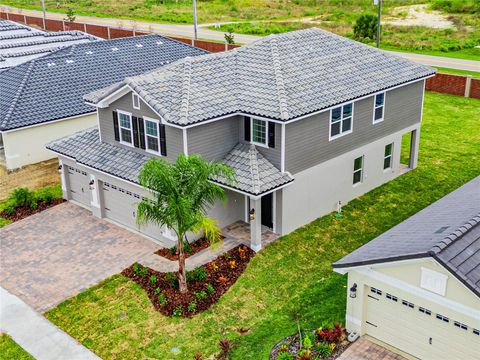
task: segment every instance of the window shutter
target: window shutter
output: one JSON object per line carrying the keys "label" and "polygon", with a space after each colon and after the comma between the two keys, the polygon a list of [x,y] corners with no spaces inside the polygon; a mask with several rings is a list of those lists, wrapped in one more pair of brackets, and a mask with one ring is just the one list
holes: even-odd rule
{"label": "window shutter", "polygon": [[118,120],[118,113],[115,111],[113,111],[113,120],[114,132],[114,136],[116,141],[120,141],[119,127]]}
{"label": "window shutter", "polygon": [[250,142],[251,140],[251,121],[250,117],[245,117],[244,122],[244,139],[246,142]]}
{"label": "window shutter", "polygon": [[273,122],[268,122],[268,146],[271,148],[275,148],[275,123]]}
{"label": "window shutter", "polygon": [[161,154],[162,156],[166,156],[167,155],[166,144],[166,140],[165,125],[161,124],[159,124],[160,145]]}
{"label": "window shutter", "polygon": [[139,145],[141,149],[145,149],[145,140],[144,125],[144,121],[142,117],[138,118],[138,125],[139,141]]}
{"label": "window shutter", "polygon": [[139,147],[139,143],[138,124],[138,118],[134,116],[132,116],[133,137],[133,142],[134,146],[138,148]]}

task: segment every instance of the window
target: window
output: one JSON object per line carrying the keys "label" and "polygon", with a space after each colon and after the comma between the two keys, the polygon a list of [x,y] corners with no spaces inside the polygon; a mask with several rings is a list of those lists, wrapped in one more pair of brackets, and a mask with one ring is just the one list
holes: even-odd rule
{"label": "window", "polygon": [[144,119],[145,123],[145,136],[146,150],[152,152],[159,153],[159,140],[158,121],[149,119]]}
{"label": "window", "polygon": [[449,323],[449,318],[444,316],[440,314],[437,314],[436,317],[438,319],[444,321],[444,322]]}
{"label": "window", "polygon": [[393,143],[392,143],[385,146],[384,158],[384,162],[383,166],[384,170],[389,169],[392,167],[392,161],[393,147]]}
{"label": "window", "polygon": [[252,142],[258,144],[267,146],[267,122],[262,120],[254,119],[252,119]]}
{"label": "window", "polygon": [[133,108],[136,109],[140,109],[140,99],[138,95],[132,92],[132,96]]}
{"label": "window", "polygon": [[132,133],[132,127],[131,114],[118,111],[118,115],[120,131],[120,142],[132,145],[133,134]]}
{"label": "window", "polygon": [[347,134],[352,132],[353,105],[353,102],[348,104],[332,109],[330,115],[330,140]]}
{"label": "window", "polygon": [[386,296],[387,299],[397,302],[398,300],[398,298],[392,295],[387,293]]}
{"label": "window", "polygon": [[382,291],[376,288],[372,287],[371,288],[371,292],[379,295],[382,295]]}
{"label": "window", "polygon": [[374,124],[383,121],[384,117],[384,107],[385,93],[382,93],[375,95],[374,104],[374,109],[373,122]]}
{"label": "window", "polygon": [[363,165],[364,157],[362,156],[357,158],[354,161],[353,181],[353,183],[354,185],[363,181]]}
{"label": "window", "polygon": [[467,330],[468,329],[467,325],[464,324],[457,321],[455,321],[454,323],[454,327],[455,326],[464,330]]}
{"label": "window", "polygon": [[419,307],[419,311],[427,315],[431,315],[431,311],[425,308],[421,307]]}
{"label": "window", "polygon": [[406,306],[410,308],[414,308],[414,304],[405,300],[402,300],[402,305]]}

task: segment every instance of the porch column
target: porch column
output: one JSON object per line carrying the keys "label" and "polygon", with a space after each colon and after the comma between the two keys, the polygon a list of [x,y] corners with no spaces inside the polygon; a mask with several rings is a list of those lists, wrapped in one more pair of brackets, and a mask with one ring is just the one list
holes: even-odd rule
{"label": "porch column", "polygon": [[63,198],[66,200],[70,200],[70,196],[68,178],[67,174],[68,172],[68,167],[67,165],[63,163],[61,159],[59,159],[59,169],[61,180],[61,186]]}
{"label": "porch column", "polygon": [[251,249],[258,252],[262,248],[261,239],[261,198],[257,199],[250,197],[250,206],[249,213],[253,208],[255,212],[255,219],[250,221],[250,237],[251,235],[250,245]]}
{"label": "porch column", "polygon": [[90,182],[94,182],[93,183],[90,187],[91,195],[91,206],[93,215],[100,218],[102,217],[102,210],[100,202],[101,202],[100,188],[102,184],[101,183],[96,176],[91,174],[90,177]]}
{"label": "porch column", "polygon": [[418,159],[419,144],[420,138],[420,129],[416,129],[411,132],[411,141],[410,156],[409,167],[410,169],[414,169],[417,167]]}

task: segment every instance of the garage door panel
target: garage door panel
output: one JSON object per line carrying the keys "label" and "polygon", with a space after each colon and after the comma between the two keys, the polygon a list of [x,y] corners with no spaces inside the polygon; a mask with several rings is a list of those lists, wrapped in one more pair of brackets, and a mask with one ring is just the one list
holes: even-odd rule
{"label": "garage door panel", "polygon": [[80,203],[87,206],[90,206],[90,197],[89,180],[88,175],[86,172],[74,167],[68,166],[68,178],[69,188],[71,199]]}
{"label": "garage door panel", "polygon": [[[404,305],[404,299],[394,297],[396,301],[387,298],[385,293],[379,294],[373,292],[367,286],[365,298],[367,309],[365,323],[365,329],[366,333],[401,350],[423,359],[480,359],[480,337],[473,334],[471,324],[466,331],[454,326],[454,319],[449,319],[448,323],[438,318],[436,313],[432,312],[429,316],[425,311],[421,312],[419,309],[422,304],[413,304],[407,300]],[[380,291],[374,287],[374,291]]]}

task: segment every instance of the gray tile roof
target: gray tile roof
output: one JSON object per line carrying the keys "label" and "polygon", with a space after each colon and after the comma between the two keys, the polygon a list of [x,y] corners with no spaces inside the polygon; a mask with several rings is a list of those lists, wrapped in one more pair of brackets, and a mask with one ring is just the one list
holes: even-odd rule
{"label": "gray tile roof", "polygon": [[147,72],[188,56],[204,55],[206,51],[157,35],[143,36],[91,42],[74,45],[14,67],[0,73],[0,131],[9,130],[93,112],[93,108],[85,103],[82,98],[84,94],[120,81],[126,77]]}
{"label": "gray tile roof", "polygon": [[20,24],[6,20],[0,20],[0,72],[10,67],[18,65],[25,62],[52,52],[64,47],[76,44],[99,40],[98,38],[79,31],[46,32],[39,30]]}
{"label": "gray tile roof", "polygon": [[450,271],[480,297],[480,176],[479,176],[381,235],[333,264],[333,268],[343,268],[415,258],[433,257]]}
{"label": "gray tile roof", "polygon": [[227,185],[253,195],[259,195],[284,185],[293,181],[294,179],[289,173],[283,173],[267,160],[257,149],[254,145],[239,143],[226,155],[222,162],[228,165],[234,169],[236,176],[235,183],[232,185],[227,182],[225,178],[216,178],[215,181],[221,184]]}
{"label": "gray tile roof", "polygon": [[[185,125],[232,113],[239,112],[281,120],[287,120],[404,83],[434,74],[433,69],[319,29],[313,28],[293,32],[268,36],[250,44],[228,52],[184,59],[164,68],[139,76],[126,78],[123,83],[131,86],[168,122]],[[94,104],[102,97],[94,93],[86,95],[85,99]]]}

